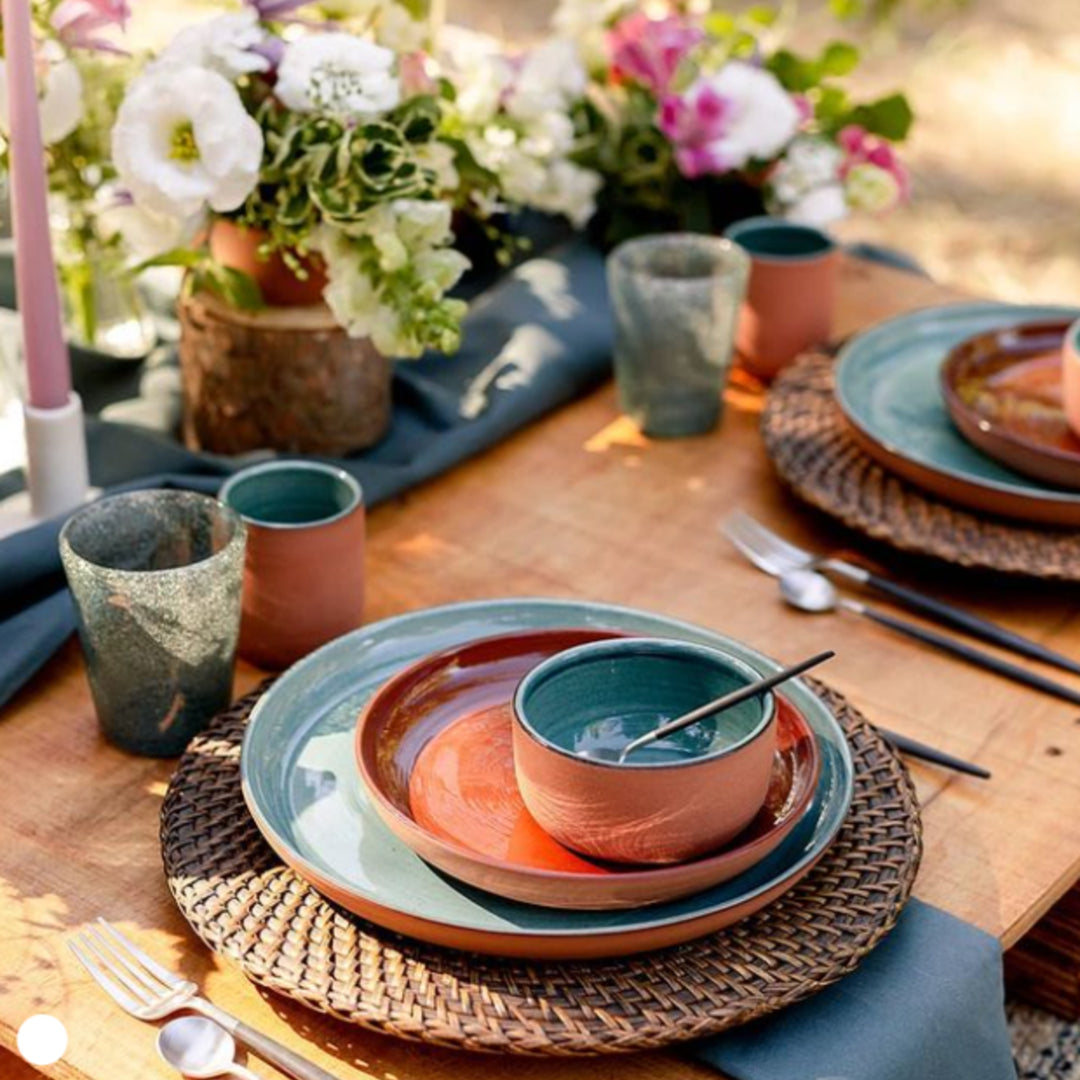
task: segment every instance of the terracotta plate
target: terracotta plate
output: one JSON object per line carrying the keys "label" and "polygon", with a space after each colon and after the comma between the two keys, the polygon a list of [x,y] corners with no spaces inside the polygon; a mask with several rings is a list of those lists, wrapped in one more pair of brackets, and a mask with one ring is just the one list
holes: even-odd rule
{"label": "terracotta plate", "polygon": [[1041,483],[1002,466],[966,440],[949,419],[941,387],[940,370],[951,351],[970,338],[1013,326],[1022,321],[1071,321],[1080,316],[1080,309],[987,303],[965,303],[925,309],[885,322],[854,338],[841,351],[835,373],[836,398],[858,444],[886,468],[946,500],[978,511],[1052,525],[1080,526],[1080,493]]}
{"label": "terracotta plate", "polygon": [[624,955],[680,943],[722,928],[754,913],[792,888],[822,857],[844,821],[853,789],[851,754],[839,725],[822,699],[797,679],[784,692],[811,728],[821,760],[820,777],[810,806],[780,847],[735,878],[693,895],[644,908],[592,911],[546,908],[510,901],[462,883],[433,868],[393,835],[377,814],[355,767],[354,746],[356,718],[376,690],[398,671],[432,653],[496,634],[570,627],[690,640],[731,652],[763,673],[779,670],[777,664],[744,644],[695,626],[640,611],[590,603],[517,599],[472,603],[416,612],[370,625],[332,642],[290,669],[266,693],[250,717],[241,758],[242,791],[255,822],[282,859],[333,902],[384,927],[440,945],[499,955],[560,959]]}
{"label": "terracotta plate", "polygon": [[1064,414],[1062,382],[1062,349],[1069,322],[1058,321],[1024,323],[990,331],[964,342],[951,352],[941,371],[942,392],[950,417],[967,439],[990,456],[1009,467],[1051,485],[1080,491],[1080,439],[1071,430]]}
{"label": "terracotta plate", "polygon": [[633,868],[591,861],[561,846],[536,823],[524,805],[515,780],[512,740],[512,696],[518,683],[537,663],[566,649],[610,636],[596,631],[559,631],[498,636],[458,647],[419,662],[389,681],[372,699],[357,725],[356,751],[361,773],[380,816],[395,834],[428,862],[464,881],[507,898],[550,907],[598,910],[644,906],[683,896],[729,880],[775,850],[797,824],[815,790],[819,769],[817,746],[806,723],[789,701],[778,697],[778,746],[772,780],[763,809],[739,839],[714,855],[674,866]]}

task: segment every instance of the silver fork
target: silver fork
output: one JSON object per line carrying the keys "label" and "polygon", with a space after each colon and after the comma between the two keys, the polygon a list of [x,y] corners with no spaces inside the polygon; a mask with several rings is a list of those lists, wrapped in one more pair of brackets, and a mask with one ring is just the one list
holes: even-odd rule
{"label": "silver fork", "polygon": [[330,1073],[233,1017],[200,995],[197,985],[176,975],[156,962],[104,919],[99,917],[96,925],[76,934],[67,944],[97,984],[125,1011],[141,1020],[154,1021],[185,1011],[198,1013],[218,1023],[241,1043],[264,1060],[299,1080],[336,1080]]}
{"label": "silver fork", "polygon": [[765,572],[778,577],[789,571],[800,569],[817,570],[873,590],[920,614],[1016,653],[1080,675],[1080,663],[990,621],[875,574],[858,565],[836,558],[815,555],[785,540],[744,512],[736,511],[721,526],[729,539],[752,563]]}

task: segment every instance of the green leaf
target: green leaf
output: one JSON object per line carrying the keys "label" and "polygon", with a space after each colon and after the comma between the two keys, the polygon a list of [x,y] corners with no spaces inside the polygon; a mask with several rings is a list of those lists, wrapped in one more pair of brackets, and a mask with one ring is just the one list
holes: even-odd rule
{"label": "green leaf", "polygon": [[813,62],[804,60],[788,49],[781,49],[775,53],[766,65],[786,89],[792,92],[804,92],[814,87],[818,81],[817,65]]}
{"label": "green leaf", "polygon": [[847,42],[833,41],[826,46],[818,60],[818,68],[821,76],[835,76],[839,77],[847,75],[857,67],[859,60],[859,53],[856,47]]}
{"label": "green leaf", "polygon": [[725,12],[716,11],[709,14],[705,21],[705,30],[709,36],[721,39],[728,37],[736,29],[736,21],[733,16]]}
{"label": "green leaf", "polygon": [[257,284],[250,276],[234,268],[211,263],[195,273],[195,289],[203,288],[219,296],[232,306],[245,310],[257,310],[265,306],[264,300]]}
{"label": "green leaf", "polygon": [[136,275],[147,269],[157,267],[181,267],[189,269],[193,269],[201,265],[206,259],[205,251],[184,248],[176,249],[142,261],[132,268],[131,273]]}
{"label": "green leaf", "polygon": [[914,113],[905,96],[899,92],[873,102],[856,107],[849,115],[848,121],[862,126],[872,133],[893,141],[901,141],[907,136],[914,119]]}
{"label": "green leaf", "polygon": [[837,18],[843,20],[851,20],[859,17],[865,12],[865,5],[863,0],[829,0],[829,7],[832,14]]}
{"label": "green leaf", "polygon": [[743,18],[748,21],[759,26],[766,27],[774,25],[778,17],[778,12],[776,8],[764,5],[759,5],[750,8],[744,13]]}

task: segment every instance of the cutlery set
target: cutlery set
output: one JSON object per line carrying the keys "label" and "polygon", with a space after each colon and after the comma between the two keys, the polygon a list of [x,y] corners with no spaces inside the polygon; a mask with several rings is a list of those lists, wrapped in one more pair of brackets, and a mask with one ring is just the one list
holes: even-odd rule
{"label": "cutlery set", "polygon": [[[1074,704],[1080,704],[1080,691],[919,623],[900,618],[880,608],[842,595],[834,582],[836,578],[874,592],[922,616],[1022,656],[1080,675],[1080,663],[992,622],[883,577],[847,560],[817,555],[788,542],[744,512],[738,511],[723,522],[722,530],[734,546],[754,566],[778,580],[782,599],[795,609],[813,614],[847,611],[976,666]],[[880,733],[900,751],[972,776],[990,778],[987,770],[882,728]]]}
{"label": "cutlery set", "polygon": [[125,1011],[140,1020],[152,1022],[173,1017],[182,1012],[199,1014],[167,1025],[161,1030],[158,1045],[162,1057],[185,1075],[193,1078],[232,1075],[248,1080],[256,1075],[234,1064],[235,1050],[234,1039],[266,1061],[297,1080],[336,1080],[330,1073],[228,1014],[201,995],[196,984],[177,975],[155,961],[107,921],[99,917],[96,924],[75,935],[68,945],[95,982]]}

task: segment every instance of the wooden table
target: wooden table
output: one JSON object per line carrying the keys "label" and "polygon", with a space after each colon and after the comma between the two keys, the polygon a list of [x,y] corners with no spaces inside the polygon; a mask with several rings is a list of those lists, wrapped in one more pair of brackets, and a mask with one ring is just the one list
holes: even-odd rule
{"label": "wooden table", "polygon": [[[839,652],[826,677],[877,722],[991,767],[995,778],[987,784],[914,764],[926,828],[926,854],[915,893],[1012,944],[1080,877],[1080,722],[1069,706],[969,668],[846,615],[803,617],[782,607],[773,583],[740,559],[717,532],[718,521],[741,506],[815,549],[854,543],[856,539],[794,502],[777,484],[756,433],[760,396],[732,390],[722,429],[707,438],[649,443],[619,418],[609,385],[447,476],[371,514],[370,619],[457,600],[514,595],[578,597],[640,606],[716,628],[788,661],[813,652],[825,641]],[[124,756],[99,737],[77,647],[71,643],[0,719],[0,753],[5,781],[0,792],[0,1046],[12,1048],[19,1023],[37,1011],[60,1016],[72,1034],[68,1055],[46,1075],[81,1080],[154,1080],[172,1075],[155,1059],[153,1029],[123,1015],[91,982],[66,949],[65,937],[99,914],[107,915],[162,961],[196,979],[219,1004],[347,1078],[468,1080],[477,1073],[526,1080],[683,1080],[716,1075],[668,1054],[582,1062],[483,1058],[407,1044],[348,1027],[261,992],[198,943],[172,904],[160,867],[156,819],[172,765]],[[889,566],[909,579],[1066,652],[1080,653],[1078,590],[969,576],[885,553]],[[920,279],[854,261],[845,265],[839,331],[848,332],[887,315],[949,298],[943,289]],[[251,687],[260,673],[242,667],[237,691]]]}

